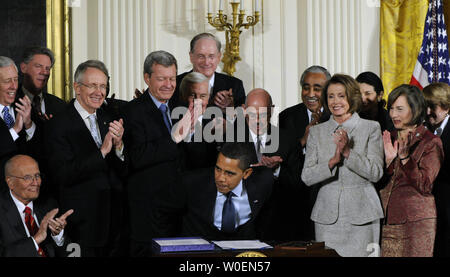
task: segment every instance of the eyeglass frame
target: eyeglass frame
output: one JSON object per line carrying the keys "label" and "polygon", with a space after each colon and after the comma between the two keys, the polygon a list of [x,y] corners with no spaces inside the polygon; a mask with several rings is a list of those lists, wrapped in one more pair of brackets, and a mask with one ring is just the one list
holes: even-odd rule
{"label": "eyeglass frame", "polygon": [[[77,82],[77,83],[86,87],[90,89],[98,90],[103,91],[105,91],[105,93],[107,89],[107,85],[90,84],[86,84],[82,82]],[[102,87],[103,85],[104,87],[104,88]]]}
{"label": "eyeglass frame", "polygon": [[37,181],[42,180],[44,174],[38,173],[34,175],[26,175],[22,177],[10,175],[6,176],[9,177],[21,179],[25,181],[29,184],[30,184],[34,181],[39,182]]}

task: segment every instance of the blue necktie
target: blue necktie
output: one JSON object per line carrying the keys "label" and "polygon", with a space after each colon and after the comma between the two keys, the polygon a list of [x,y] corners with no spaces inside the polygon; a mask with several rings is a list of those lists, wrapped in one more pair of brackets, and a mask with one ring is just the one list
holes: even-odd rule
{"label": "blue necktie", "polygon": [[9,109],[6,105],[2,111],[4,120],[8,128],[9,129],[13,127],[15,122],[13,118],[9,112]]}
{"label": "blue necktie", "polygon": [[229,233],[234,232],[235,228],[236,211],[232,201],[233,193],[234,192],[228,192],[230,193],[226,194],[227,199],[224,203],[222,213],[222,220],[221,231]]}
{"label": "blue necktie", "polygon": [[88,118],[90,123],[90,131],[93,138],[98,148],[101,148],[102,144],[102,142],[99,133],[97,129],[96,118],[95,114],[91,114]]}
{"label": "blue necktie", "polygon": [[168,109],[166,105],[165,104],[161,104],[163,105],[160,105],[159,109],[161,112],[162,113],[164,122],[170,134],[171,130],[171,126],[167,113],[167,109]]}

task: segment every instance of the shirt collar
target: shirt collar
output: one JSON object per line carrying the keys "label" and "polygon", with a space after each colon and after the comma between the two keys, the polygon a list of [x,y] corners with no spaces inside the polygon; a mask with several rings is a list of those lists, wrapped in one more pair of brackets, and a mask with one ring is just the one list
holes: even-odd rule
{"label": "shirt collar", "polygon": [[[261,135],[260,134],[261,144],[264,145],[265,145],[267,136],[267,132],[265,133]],[[257,141],[257,135],[255,133],[254,134],[250,128],[249,127],[249,131],[252,137],[254,143],[258,142]]]}
{"label": "shirt collar", "polygon": [[149,88],[148,93],[150,96],[152,100],[157,107],[159,109],[162,104],[165,104],[168,108],[168,103],[163,103],[159,101],[150,93],[150,89]]}
{"label": "shirt collar", "polygon": [[[312,114],[312,113],[307,107],[307,115],[308,113],[309,122],[311,122]],[[321,107],[320,111],[323,113],[323,107]]]}
{"label": "shirt collar", "polygon": [[[243,181],[242,178],[240,182],[232,191],[237,197],[241,197],[243,193]],[[220,192],[218,192],[219,197],[221,195],[226,197],[226,194],[224,194]]]}
{"label": "shirt collar", "polygon": [[12,198],[14,203],[16,206],[20,214],[22,215],[25,209],[25,207],[29,207],[32,211],[32,213],[34,213],[33,210],[33,201],[32,201],[26,205],[25,205],[20,201],[16,198],[15,198],[10,189],[10,194]]}
{"label": "shirt collar", "polygon": [[91,114],[84,109],[78,101],[79,100],[75,99],[74,106],[75,108],[83,119],[87,119]]}
{"label": "shirt collar", "polygon": [[[31,100],[29,101],[33,101],[34,98],[34,94],[33,94],[23,86],[22,85],[22,90],[26,96],[29,96],[27,97]],[[40,96],[40,97],[42,101],[43,97],[42,92],[37,95]]]}
{"label": "shirt collar", "polygon": [[447,115],[438,128],[441,128],[442,130],[443,131],[447,124],[449,119],[450,115]]}
{"label": "shirt collar", "polygon": [[210,79],[209,82],[209,86],[210,88],[214,87],[215,77],[215,72]]}

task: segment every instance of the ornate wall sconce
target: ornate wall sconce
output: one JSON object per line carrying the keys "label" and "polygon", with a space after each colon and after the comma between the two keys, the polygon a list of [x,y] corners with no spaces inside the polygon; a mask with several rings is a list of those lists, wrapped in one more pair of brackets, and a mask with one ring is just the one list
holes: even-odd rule
{"label": "ornate wall sconce", "polygon": [[[217,16],[213,17],[212,8],[211,4],[212,0],[208,0],[208,22],[219,31],[225,31],[226,43],[224,55],[222,60],[224,64],[223,71],[232,76],[234,75],[236,63],[241,60],[240,54],[240,35],[243,28],[248,29],[256,25],[260,19],[260,0],[255,0],[255,9],[253,17],[250,15],[245,18],[247,22],[243,22],[246,15],[243,6],[244,0],[240,0],[240,2],[229,2],[232,6],[232,23],[228,23],[228,16],[223,13],[224,9],[223,8],[224,1],[220,0]],[[238,11],[240,6],[240,11]]]}

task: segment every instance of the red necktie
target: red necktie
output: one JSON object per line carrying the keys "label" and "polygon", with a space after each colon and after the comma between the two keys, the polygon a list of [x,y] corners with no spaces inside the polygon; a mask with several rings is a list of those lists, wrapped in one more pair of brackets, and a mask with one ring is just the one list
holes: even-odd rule
{"label": "red necktie", "polygon": [[[32,217],[32,212],[30,208],[29,207],[25,207],[24,214],[25,212],[25,223],[31,236],[33,236],[38,232],[38,228],[33,216]],[[39,246],[38,253],[40,256],[45,257],[46,257],[44,250]]]}

